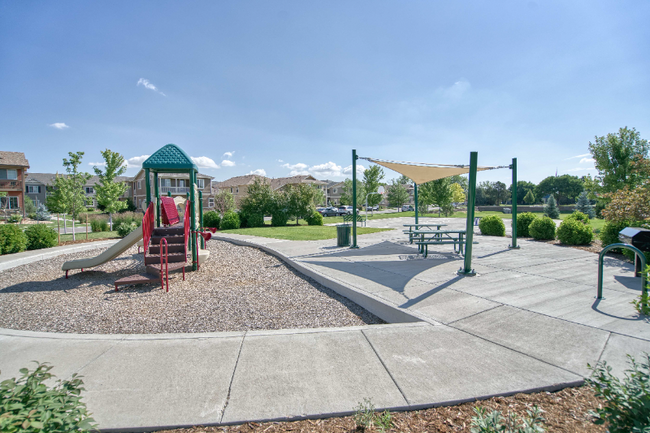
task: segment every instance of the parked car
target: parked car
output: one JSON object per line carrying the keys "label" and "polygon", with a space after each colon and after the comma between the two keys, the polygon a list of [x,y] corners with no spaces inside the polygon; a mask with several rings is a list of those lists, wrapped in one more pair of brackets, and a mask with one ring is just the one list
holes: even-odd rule
{"label": "parked car", "polygon": [[403,211],[401,212],[413,211],[415,211],[414,210],[413,206],[409,205],[403,205],[401,209]]}
{"label": "parked car", "polygon": [[351,206],[341,206],[338,208],[340,215],[351,214],[353,213],[353,207]]}
{"label": "parked car", "polygon": [[320,212],[323,217],[336,216],[342,215],[341,214],[338,208],[332,207],[327,207],[329,208],[324,208],[322,212]]}

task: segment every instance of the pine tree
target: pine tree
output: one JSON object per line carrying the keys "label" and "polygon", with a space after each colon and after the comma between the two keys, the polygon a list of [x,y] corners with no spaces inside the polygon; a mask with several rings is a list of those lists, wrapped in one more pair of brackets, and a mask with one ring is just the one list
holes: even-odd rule
{"label": "pine tree", "polygon": [[589,200],[587,196],[588,194],[585,190],[579,196],[576,202],[575,210],[583,213],[587,215],[591,219],[595,218],[595,211]]}
{"label": "pine tree", "polygon": [[528,190],[528,191],[523,200],[526,204],[530,205],[534,203],[535,201],[535,197],[532,191],[533,190]]}
{"label": "pine tree", "polygon": [[559,219],[560,215],[559,209],[555,200],[553,196],[551,195],[548,200],[546,205],[544,209],[544,214],[549,217],[553,219]]}

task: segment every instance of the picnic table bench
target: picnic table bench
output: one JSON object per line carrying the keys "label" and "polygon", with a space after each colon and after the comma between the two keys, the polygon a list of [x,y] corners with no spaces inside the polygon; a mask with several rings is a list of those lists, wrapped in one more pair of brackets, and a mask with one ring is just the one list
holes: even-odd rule
{"label": "picnic table bench", "polygon": [[407,230],[403,230],[403,234],[404,233],[409,235],[409,243],[413,244],[413,236],[414,232],[419,230],[423,227],[427,227],[429,231],[434,230],[432,227],[436,227],[435,231],[436,230],[440,230],[441,227],[446,226],[446,224],[434,223],[430,224],[426,223],[424,224],[405,224],[402,226],[410,228]]}
{"label": "picnic table bench", "polygon": [[[354,215],[352,214],[347,214],[343,216],[343,218],[345,223],[352,222],[354,221]],[[356,221],[358,222],[362,222],[365,226],[365,221],[363,217],[361,215],[357,214],[357,218]]]}
{"label": "picnic table bench", "polygon": [[466,230],[414,230],[410,236],[415,240],[415,244],[417,244],[420,253],[426,258],[428,255],[428,245],[437,245],[454,244],[454,252],[464,255],[464,237],[466,233]]}

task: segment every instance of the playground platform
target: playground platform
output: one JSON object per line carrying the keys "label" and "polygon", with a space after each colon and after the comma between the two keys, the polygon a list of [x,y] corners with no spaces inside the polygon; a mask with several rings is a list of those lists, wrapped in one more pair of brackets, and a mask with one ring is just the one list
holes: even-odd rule
{"label": "playground platform", "polygon": [[[103,430],[135,431],[204,424],[222,424],[351,414],[362,399],[370,397],[378,409],[408,410],[534,390],[552,390],[581,383],[589,373],[587,366],[606,359],[618,375],[626,367],[626,354],[637,355],[650,351],[650,324],[638,318],[630,301],[640,294],[640,279],[634,277],[633,266],[608,257],[605,261],[604,300],[596,301],[597,255],[586,251],[520,239],[521,250],[508,250],[509,238],[475,236],[473,266],[479,275],[462,278],[455,273],[463,264],[450,245],[431,250],[426,260],[417,255],[416,245],[409,245],[400,229],[406,218],[370,221],[368,226],[391,227],[397,230],[360,236],[358,249],[336,248],[336,240],[299,242],[235,235],[216,236],[240,244],[257,246],[277,256],[320,283],[344,293],[377,315],[402,322],[360,327],[197,334],[136,335],[76,335],[0,330],[0,380],[13,376],[33,359],[51,363],[58,378],[68,378],[74,373],[83,374],[86,390],[84,398]],[[445,219],[445,225],[464,224],[464,220]]]}

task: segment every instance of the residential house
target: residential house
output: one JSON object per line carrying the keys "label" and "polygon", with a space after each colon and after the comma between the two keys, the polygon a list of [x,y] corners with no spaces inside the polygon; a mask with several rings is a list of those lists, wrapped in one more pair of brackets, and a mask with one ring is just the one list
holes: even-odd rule
{"label": "residential house", "polygon": [[24,182],[26,169],[29,169],[29,163],[23,152],[16,152],[0,151],[0,192],[6,193],[6,197],[0,198],[0,206],[4,209],[9,209],[22,212],[23,217],[25,214],[24,204],[25,196],[25,191]]}
{"label": "residential house", "polygon": [[336,206],[340,205],[341,196],[343,192],[343,188],[344,182],[327,180],[324,182],[327,182],[326,189],[327,192],[326,197],[327,204],[331,206]]}
{"label": "residential house", "polygon": [[319,180],[310,175],[301,175],[289,177],[271,179],[260,175],[249,174],[247,175],[234,177],[222,182],[214,182],[214,186],[220,191],[225,190],[232,193],[235,201],[235,205],[238,209],[241,202],[248,194],[248,187],[254,183],[256,179],[258,179],[269,184],[274,191],[284,188],[288,185],[297,185],[302,184],[315,185],[325,193],[327,182]]}
{"label": "residential house", "polygon": [[290,177],[276,178],[270,180],[271,186],[273,190],[279,190],[286,187],[288,185],[296,185],[305,184],[314,186],[321,190],[323,194],[323,198],[327,197],[326,196],[327,190],[327,182],[319,180],[310,175],[298,175]]}
{"label": "residential house", "polygon": [[[184,196],[190,191],[189,180],[189,174],[177,173],[158,173],[159,185],[159,191],[161,195]],[[130,191],[135,206],[139,209],[144,209],[146,198],[146,185],[143,168],[130,180],[131,186]],[[203,209],[214,208],[214,195],[212,185],[213,176],[197,173],[197,187],[202,192],[203,204]],[[154,194],[153,172],[150,175],[151,194]]]}

